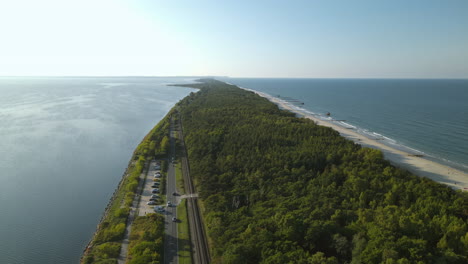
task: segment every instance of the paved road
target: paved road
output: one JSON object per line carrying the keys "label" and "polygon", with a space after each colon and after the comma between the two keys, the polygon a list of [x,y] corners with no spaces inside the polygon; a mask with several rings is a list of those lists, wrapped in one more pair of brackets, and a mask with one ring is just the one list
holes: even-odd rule
{"label": "paved road", "polygon": [[177,222],[172,221],[173,216],[177,218],[177,212],[176,207],[177,203],[176,198],[173,194],[176,190],[176,181],[174,164],[171,161],[175,154],[175,138],[174,123],[171,117],[170,136],[170,148],[169,163],[167,175],[167,185],[166,187],[167,201],[172,203],[172,206],[166,206],[165,219],[164,262],[166,264],[172,263],[173,264],[178,264],[178,251]]}

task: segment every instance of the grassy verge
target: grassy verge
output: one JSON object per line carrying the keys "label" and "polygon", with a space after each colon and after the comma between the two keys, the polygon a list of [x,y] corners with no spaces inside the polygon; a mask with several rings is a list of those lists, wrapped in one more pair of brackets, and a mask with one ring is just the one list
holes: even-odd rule
{"label": "grassy verge", "polygon": [[177,215],[179,220],[178,227],[178,233],[179,245],[178,249],[179,261],[180,264],[192,264],[191,253],[191,247],[189,231],[187,212],[187,208],[186,206],[187,200],[185,199],[177,206]]}
{"label": "grassy verge", "polygon": [[180,161],[179,160],[176,164],[176,168],[175,172],[176,176],[176,182],[177,188],[180,192],[180,194],[185,194],[184,182],[182,174],[182,170]]}
{"label": "grassy verge", "polygon": [[160,263],[162,260],[162,255],[160,254],[163,250],[164,244],[163,240],[164,232],[164,217],[161,215],[152,213],[145,216],[139,216],[134,220],[130,237],[130,240],[127,263],[129,264],[144,263]]}

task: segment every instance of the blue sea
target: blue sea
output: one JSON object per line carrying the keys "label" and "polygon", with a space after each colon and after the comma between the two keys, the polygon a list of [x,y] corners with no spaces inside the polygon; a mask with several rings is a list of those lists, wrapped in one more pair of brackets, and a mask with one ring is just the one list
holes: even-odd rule
{"label": "blue sea", "polygon": [[194,78],[28,78],[0,77],[0,259],[0,263],[78,263],[83,250],[94,232],[108,202],[118,184],[135,148],[142,139],[166,114],[174,104],[195,89],[165,86],[169,83],[190,83]]}
{"label": "blue sea", "polygon": [[[352,128],[367,137],[380,140],[385,144],[411,153],[424,155],[429,159],[468,172],[468,80],[432,79],[288,79],[266,78],[218,78],[219,80],[279,97],[294,104],[297,108],[315,115],[324,120],[343,120],[334,122],[342,126]],[[330,116],[325,115],[330,112]]]}

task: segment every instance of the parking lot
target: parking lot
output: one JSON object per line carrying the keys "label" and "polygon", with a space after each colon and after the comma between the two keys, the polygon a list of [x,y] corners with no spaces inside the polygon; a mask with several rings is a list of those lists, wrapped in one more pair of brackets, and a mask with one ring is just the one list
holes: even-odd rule
{"label": "parking lot", "polygon": [[161,193],[160,192],[156,193],[152,193],[152,189],[160,189],[160,186],[156,187],[152,187],[155,182],[160,182],[162,178],[155,178],[154,176],[157,172],[161,173],[161,169],[156,169],[157,161],[151,161],[149,170],[148,171],[147,176],[145,180],[144,187],[143,192],[142,190],[139,206],[139,215],[141,216],[145,215],[149,213],[154,213],[154,205],[146,205],[150,200],[151,196],[154,194],[158,196],[156,204],[164,206]]}

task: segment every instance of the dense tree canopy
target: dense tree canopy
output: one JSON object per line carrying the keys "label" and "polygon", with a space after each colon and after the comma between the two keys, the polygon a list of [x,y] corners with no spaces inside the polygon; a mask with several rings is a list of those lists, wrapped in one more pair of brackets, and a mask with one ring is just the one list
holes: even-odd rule
{"label": "dense tree canopy", "polygon": [[468,198],[466,193],[458,192],[425,178],[421,178],[390,165],[380,151],[362,147],[340,136],[338,132],[326,127],[318,126],[311,120],[295,117],[292,113],[278,109],[276,105],[255,94],[221,82],[207,80],[193,86],[201,89],[182,100],[177,106],[181,116],[192,174],[204,206],[204,215],[214,262],[221,263],[468,263]]}

